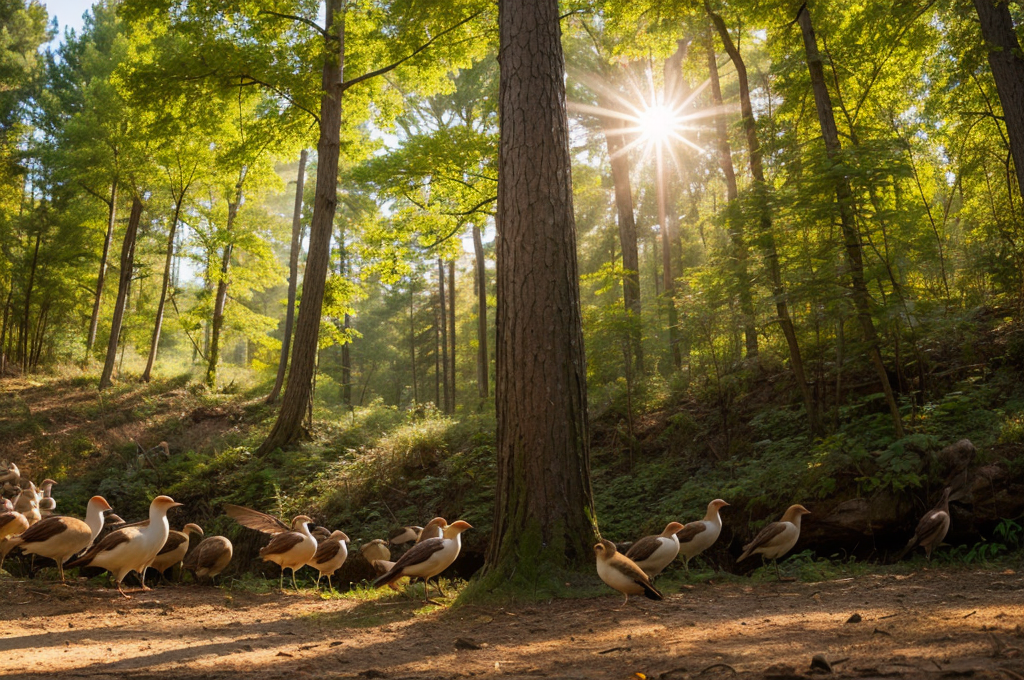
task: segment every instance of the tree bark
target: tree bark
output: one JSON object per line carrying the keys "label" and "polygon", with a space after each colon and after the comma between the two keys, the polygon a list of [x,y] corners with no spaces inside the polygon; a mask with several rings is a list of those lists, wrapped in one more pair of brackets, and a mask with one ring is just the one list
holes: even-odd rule
{"label": "tree bark", "polygon": [[747,358],[757,357],[758,353],[758,341],[755,323],[755,314],[751,281],[748,270],[748,252],[738,204],[738,188],[725,117],[721,112],[724,106],[716,57],[712,35],[707,32],[705,42],[713,104],[719,112],[714,117],[719,163],[725,177],[727,193],[726,217],[730,239],[733,247],[733,269],[738,291],[741,312],[744,318],[744,329]]}
{"label": "tree bark", "polygon": [[328,0],[326,12],[326,33],[338,35],[337,52],[332,52],[333,41],[328,39],[322,75],[322,89],[318,146],[317,181],[302,299],[298,316],[290,369],[280,412],[270,433],[258,450],[258,456],[289,445],[308,435],[303,425],[303,418],[311,397],[313,372],[314,372],[334,217],[337,205],[338,167],[340,144],[345,44],[345,20],[343,0]]}
{"label": "tree bark", "polygon": [[27,373],[30,367],[30,322],[31,300],[37,268],[42,235],[42,225],[37,232],[30,269],[29,279],[26,288],[23,319],[22,323],[24,330],[20,337],[21,343],[20,355],[23,373]]}
{"label": "tree bark", "polygon": [[561,586],[563,569],[592,567],[592,546],[598,534],[591,486],[585,362],[581,317],[563,60],[557,0],[499,0],[500,131],[497,221],[498,302],[496,359],[497,483],[493,532],[486,558],[482,589]]}
{"label": "tree bark", "polygon": [[842,170],[841,148],[831,102],[825,79],[822,61],[818,48],[810,14],[805,3],[798,12],[797,18],[802,30],[811,82],[827,156],[833,167],[831,171],[835,178],[837,202],[852,286],[852,297],[869,355],[884,393],[893,420],[895,433],[901,439],[904,435],[902,421],[881,354],[877,335],[871,315],[870,300],[864,273],[862,247],[853,209],[853,196],[848,177]]}
{"label": "tree bark", "polygon": [[1002,108],[1008,135],[1011,154],[1014,162],[1020,195],[1024,198],[1024,59],[1009,9],[1009,3],[1005,0],[974,0],[983,38],[986,44],[988,61],[993,74]]}
{"label": "tree bark", "polygon": [[294,313],[297,290],[299,252],[301,247],[300,239],[305,171],[308,154],[307,149],[301,150],[296,187],[296,195],[293,212],[292,233],[289,258],[289,281],[285,323],[278,369],[275,383],[266,400],[267,405],[276,403],[284,383],[294,322]]}
{"label": "tree bark", "polygon": [[456,406],[456,308],[455,265],[454,260],[448,263],[448,293],[449,299],[448,310],[449,314],[448,323],[449,328],[450,394],[450,413],[454,414]]}
{"label": "tree bark", "polygon": [[108,207],[108,223],[102,251],[100,266],[96,287],[89,331],[87,338],[86,359],[91,353],[95,342],[102,299],[102,295],[105,279],[109,250],[112,241],[114,228],[116,220],[116,212],[118,181],[115,177],[111,186],[111,195]]}
{"label": "tree bark", "polygon": [[[637,371],[642,374],[644,370],[644,360],[642,342],[641,307],[638,245],[634,209],[631,192],[629,157],[623,150],[626,145],[625,132],[627,125],[624,120],[602,116],[601,123],[609,155],[613,183],[623,267],[625,271],[623,282],[623,298],[630,328],[629,339],[630,352]],[[613,109],[613,104],[608,98],[598,95],[599,106],[604,109]]]}
{"label": "tree bark", "polygon": [[411,282],[410,283],[409,321],[410,327],[410,357],[412,378],[413,402],[416,405],[419,401],[417,376],[416,355],[415,307],[414,309],[415,292]]}
{"label": "tree bark", "polygon": [[130,284],[132,279],[136,241],[137,234],[143,208],[142,201],[138,195],[133,195],[130,217],[123,242],[120,260],[120,271],[118,291],[112,320],[105,361],[98,388],[102,391],[111,385],[112,379]]}
{"label": "tree bark", "polygon": [[243,185],[246,174],[246,169],[243,165],[235,190],[234,200],[228,204],[228,212],[225,231],[229,239],[223,251],[216,292],[211,329],[208,363],[205,382],[210,389],[216,388],[216,378],[219,361],[221,335],[223,324],[227,293],[229,283],[228,279],[230,267],[230,262],[233,250],[232,234],[234,225],[243,195]]}
{"label": "tree bark", "polygon": [[474,225],[473,230],[473,236],[476,266],[478,310],[477,339],[478,343],[477,360],[477,379],[479,396],[484,399],[489,398],[489,373],[487,323],[486,267],[482,239],[482,235],[478,226]]}
{"label": "tree bark", "polygon": [[440,317],[439,321],[442,364],[443,408],[443,413],[451,413],[449,365],[448,319],[446,299],[445,280],[445,271],[443,262],[439,257],[438,262],[438,295],[440,311]]}

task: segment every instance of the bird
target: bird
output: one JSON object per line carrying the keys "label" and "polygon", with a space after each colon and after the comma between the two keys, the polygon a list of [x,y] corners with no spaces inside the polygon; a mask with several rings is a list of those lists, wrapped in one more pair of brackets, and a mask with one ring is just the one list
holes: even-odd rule
{"label": "bird", "polygon": [[150,566],[158,572],[163,580],[165,571],[182,562],[188,550],[190,544],[189,539],[190,534],[196,533],[200,536],[204,535],[202,528],[196,524],[190,523],[185,525],[181,531],[170,530],[167,539]]}
{"label": "bird", "polygon": [[13,487],[19,487],[21,478],[19,467],[13,462],[9,462],[6,466],[6,471],[0,474],[0,480],[5,486],[9,484]]}
{"label": "bird", "polygon": [[929,561],[932,553],[941,543],[948,531],[950,524],[949,504],[948,504],[951,488],[946,487],[938,504],[924,515],[920,520],[913,536],[898,556],[896,560],[900,559],[916,546],[920,546],[925,549],[926,557]]}
{"label": "bird", "polygon": [[308,516],[300,515],[294,518],[290,527],[278,519],[264,513],[240,506],[227,504],[223,506],[226,513],[241,525],[273,536],[270,543],[259,551],[264,561],[276,562],[281,568],[280,587],[283,591],[283,577],[285,569],[292,569],[293,587],[298,590],[295,578],[295,572],[313,558],[317,549],[317,540],[313,537],[308,528],[312,521]]}
{"label": "bird", "polygon": [[45,479],[40,486],[42,490],[42,496],[38,502],[41,517],[44,518],[51,516],[56,510],[56,501],[52,496],[52,486],[57,483],[50,479]]}
{"label": "bird", "polygon": [[720,509],[730,505],[722,499],[715,499],[709,503],[704,519],[688,523],[676,534],[680,545],[679,553],[683,555],[685,571],[689,573],[688,564],[689,560],[706,550],[714,544],[720,536],[722,525]]}
{"label": "bird", "polygon": [[392,546],[397,546],[416,541],[419,537],[424,527],[416,526],[405,526],[392,533],[387,542]]}
{"label": "bird", "polygon": [[349,537],[343,531],[337,530],[332,532],[327,540],[319,543],[313,557],[307,564],[318,571],[316,586],[319,591],[319,582],[323,576],[327,576],[330,589],[334,591],[331,577],[344,563],[347,558]]}
{"label": "bird", "polygon": [[34,506],[38,509],[38,503],[42,496],[38,493],[36,485],[32,482],[29,482],[29,486],[22,489],[13,501],[15,510],[24,514]]}
{"label": "bird", "polygon": [[64,563],[72,557],[91,545],[102,529],[104,522],[104,512],[112,508],[102,496],[94,496],[88,501],[85,522],[74,517],[58,516],[48,517],[36,523],[19,535],[8,539],[8,543],[11,548],[20,546],[24,553],[37,555],[52,559],[57,563],[61,581],[65,581]]}
{"label": "bird", "polygon": [[778,568],[777,559],[789,552],[795,545],[799,538],[801,525],[801,516],[811,513],[802,506],[797,504],[789,507],[779,521],[770,523],[759,532],[751,542],[743,546],[743,552],[737,562],[743,561],[754,554],[761,554],[764,559],[771,559],[774,563],[778,578],[782,579]]}
{"label": "bird", "polygon": [[0,513],[4,513],[8,512],[13,511],[13,503],[8,499],[0,496]]}
{"label": "bird", "polygon": [[441,538],[445,529],[448,525],[447,521],[441,517],[435,517],[421,530],[416,540],[416,544],[431,538]]}
{"label": "bird", "polygon": [[222,536],[214,536],[203,539],[192,552],[187,554],[183,562],[183,568],[190,570],[197,579],[208,577],[212,580],[225,569],[232,559],[233,553],[233,546],[230,540]]}
{"label": "bird", "polygon": [[30,527],[29,521],[23,514],[16,511],[11,510],[0,514],[0,570],[2,570],[4,560],[9,551],[13,549],[14,545],[10,544],[11,537],[21,534]]}
{"label": "bird", "polygon": [[138,573],[143,590],[149,590],[145,585],[145,571],[150,566],[165,543],[170,532],[167,512],[171,509],[182,505],[168,496],[160,495],[153,499],[150,506],[148,524],[126,526],[108,534],[95,544],[81,557],[69,563],[68,567],[94,566],[106,569],[114,576],[118,590],[125,598],[131,598],[122,588],[123,579],[131,571]]}
{"label": "bird", "polygon": [[[455,561],[461,549],[461,533],[473,527],[467,522],[459,520],[444,528],[442,538],[430,538],[420,541],[403,554],[388,571],[373,581],[374,588],[389,584],[404,576],[424,578],[424,599],[427,600],[429,579],[438,575]],[[443,598],[444,593],[438,581],[437,588]]]}
{"label": "bird", "polygon": [[676,533],[684,528],[680,522],[670,522],[661,534],[646,536],[634,543],[625,555],[644,571],[649,578],[653,579],[659,574],[675,559],[679,552],[680,546]]}
{"label": "bird", "polygon": [[319,543],[328,540],[332,532],[324,526],[318,526],[310,532]]}
{"label": "bird", "polygon": [[360,547],[360,552],[367,562],[371,564],[375,561],[388,561],[392,558],[390,551],[387,547],[387,542],[382,539],[374,539]]}
{"label": "bird", "polygon": [[653,600],[662,600],[663,596],[652,584],[647,574],[634,561],[618,552],[614,543],[606,539],[602,539],[594,547],[596,559],[597,572],[602,581],[614,589],[625,595],[624,604],[628,602],[629,594],[642,595]]}

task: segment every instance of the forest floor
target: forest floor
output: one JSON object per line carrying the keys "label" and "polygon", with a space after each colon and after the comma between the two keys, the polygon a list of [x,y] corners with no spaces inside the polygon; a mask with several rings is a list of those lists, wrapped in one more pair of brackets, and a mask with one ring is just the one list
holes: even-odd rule
{"label": "forest floor", "polygon": [[350,597],[323,599],[311,593],[259,593],[205,587],[169,586],[123,599],[116,591],[79,583],[67,586],[38,580],[2,582],[3,604],[0,611],[0,677],[35,678],[247,678],[397,678],[530,677],[605,679],[762,678],[777,680],[810,676],[812,656],[823,654],[839,677],[1024,678],[1024,576],[1019,569],[962,569],[925,569],[909,574],[873,574],[816,583],[709,581],[687,586],[660,603],[634,598],[626,605],[616,596],[496,606],[424,607],[421,601],[397,594],[369,600]]}

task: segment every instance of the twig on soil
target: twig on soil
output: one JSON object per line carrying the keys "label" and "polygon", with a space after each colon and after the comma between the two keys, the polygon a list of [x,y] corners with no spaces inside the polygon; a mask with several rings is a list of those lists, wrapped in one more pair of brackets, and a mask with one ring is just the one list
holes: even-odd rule
{"label": "twig on soil", "polygon": [[977,610],[975,610],[964,616],[962,617],[965,619],[969,618],[977,613]]}
{"label": "twig on soil", "polygon": [[886,615],[879,618],[879,620],[890,619],[888,618],[893,618],[900,615],[900,613],[899,612],[891,614],[887,615]]}
{"label": "twig on soil", "polygon": [[615,647],[603,650],[596,653],[601,655],[610,653],[618,651],[631,651],[633,647],[623,647]]}
{"label": "twig on soil", "polygon": [[698,676],[703,674],[710,670],[717,668],[726,668],[734,673],[738,673],[735,668],[728,664],[722,663],[717,663],[708,666],[703,669],[697,673]]}

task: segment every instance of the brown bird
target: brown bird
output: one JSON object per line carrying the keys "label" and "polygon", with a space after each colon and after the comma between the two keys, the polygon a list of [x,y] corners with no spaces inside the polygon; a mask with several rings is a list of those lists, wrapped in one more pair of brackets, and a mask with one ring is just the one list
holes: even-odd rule
{"label": "brown bird", "polygon": [[419,537],[424,527],[414,526],[404,526],[389,536],[388,543],[393,546],[397,546],[416,541]]}
{"label": "brown bird", "polygon": [[770,523],[759,532],[752,541],[743,547],[743,552],[737,562],[742,561],[754,554],[761,554],[763,559],[772,559],[779,581],[782,578],[776,560],[789,552],[795,545],[799,539],[801,524],[801,516],[811,513],[801,505],[792,505],[786,511],[780,521]]}
{"label": "brown bird", "polygon": [[319,591],[319,581],[323,576],[327,576],[330,590],[334,591],[331,576],[346,562],[348,554],[347,544],[350,539],[344,532],[339,530],[331,533],[327,540],[318,544],[317,549],[313,557],[307,564],[318,571],[316,587]]}
{"label": "brown bird", "polygon": [[432,538],[442,538],[444,530],[448,525],[447,521],[441,517],[436,517],[429,522],[420,532],[415,543],[419,543]]}
{"label": "brown bird", "polygon": [[205,539],[190,553],[186,556],[183,562],[183,568],[192,571],[197,580],[202,578],[209,577],[211,581],[227,567],[233,557],[233,546],[229,539],[222,536],[214,536]]}
{"label": "brown bird", "polygon": [[15,547],[11,542],[11,538],[20,534],[27,530],[30,526],[28,519],[21,513],[12,510],[0,514],[0,571],[1,571],[7,554]]}
{"label": "brown bird", "polygon": [[317,526],[310,532],[318,543],[328,540],[330,537],[332,532],[325,527],[321,526]]}
{"label": "brown bird", "polygon": [[602,539],[594,546],[598,576],[609,586],[625,595],[624,605],[627,601],[630,594],[638,595],[642,594],[646,597],[653,600],[662,600],[663,596],[652,584],[646,573],[632,560],[618,552],[614,543],[606,539]]}
{"label": "brown bird", "polygon": [[912,537],[896,559],[900,559],[916,546],[920,546],[925,549],[926,557],[929,561],[932,553],[941,543],[948,531],[950,524],[949,504],[948,504],[951,488],[947,486],[944,490],[939,503],[921,518]]}
{"label": "brown bird", "polygon": [[632,545],[625,556],[634,562],[652,580],[672,562],[678,554],[680,546],[676,533],[684,528],[680,522],[670,522],[661,534],[646,536],[640,539]]}
{"label": "brown bird", "polygon": [[65,581],[64,570],[64,563],[76,554],[89,547],[101,531],[104,523],[104,512],[111,509],[106,500],[100,496],[93,496],[88,503],[85,521],[70,517],[54,516],[46,518],[36,523],[19,535],[8,539],[11,548],[20,546],[24,553],[37,555],[52,559],[57,563],[61,581]]}
{"label": "brown bird", "polygon": [[703,520],[688,523],[676,535],[679,540],[680,548],[679,553],[683,555],[685,569],[688,574],[688,561],[713,545],[721,535],[722,523],[719,509],[730,505],[722,499],[715,499],[709,503],[706,514]]}
{"label": "brown bird", "polygon": [[272,535],[270,543],[259,551],[263,560],[277,563],[281,568],[280,587],[283,591],[283,577],[285,569],[291,569],[294,590],[298,590],[295,578],[295,572],[313,558],[317,549],[317,540],[313,537],[308,528],[312,521],[308,516],[302,515],[295,517],[290,528],[280,520],[264,513],[240,506],[227,504],[224,507],[225,512],[243,526]]}
{"label": "brown bird", "polygon": [[[429,538],[419,542],[402,555],[388,571],[373,581],[375,588],[392,583],[403,576],[424,578],[424,593],[427,600],[429,579],[438,575],[455,561],[461,549],[461,532],[473,528],[466,521],[458,520],[444,529],[442,538]],[[439,593],[444,596],[439,581],[437,585]]]}
{"label": "brown bird", "polygon": [[45,479],[40,486],[42,490],[42,497],[37,501],[42,519],[48,517],[54,514],[57,506],[56,501],[52,496],[52,486],[57,483],[50,479]]}
{"label": "brown bird", "polygon": [[392,558],[390,551],[387,547],[386,541],[379,539],[375,539],[360,547],[360,554],[372,565],[374,561],[388,561]]}
{"label": "brown bird", "polygon": [[160,574],[162,580],[166,580],[164,576],[165,571],[182,562],[188,550],[190,543],[189,535],[195,533],[201,536],[205,535],[202,528],[196,524],[190,523],[185,525],[181,531],[171,530],[163,546],[150,566]]}

